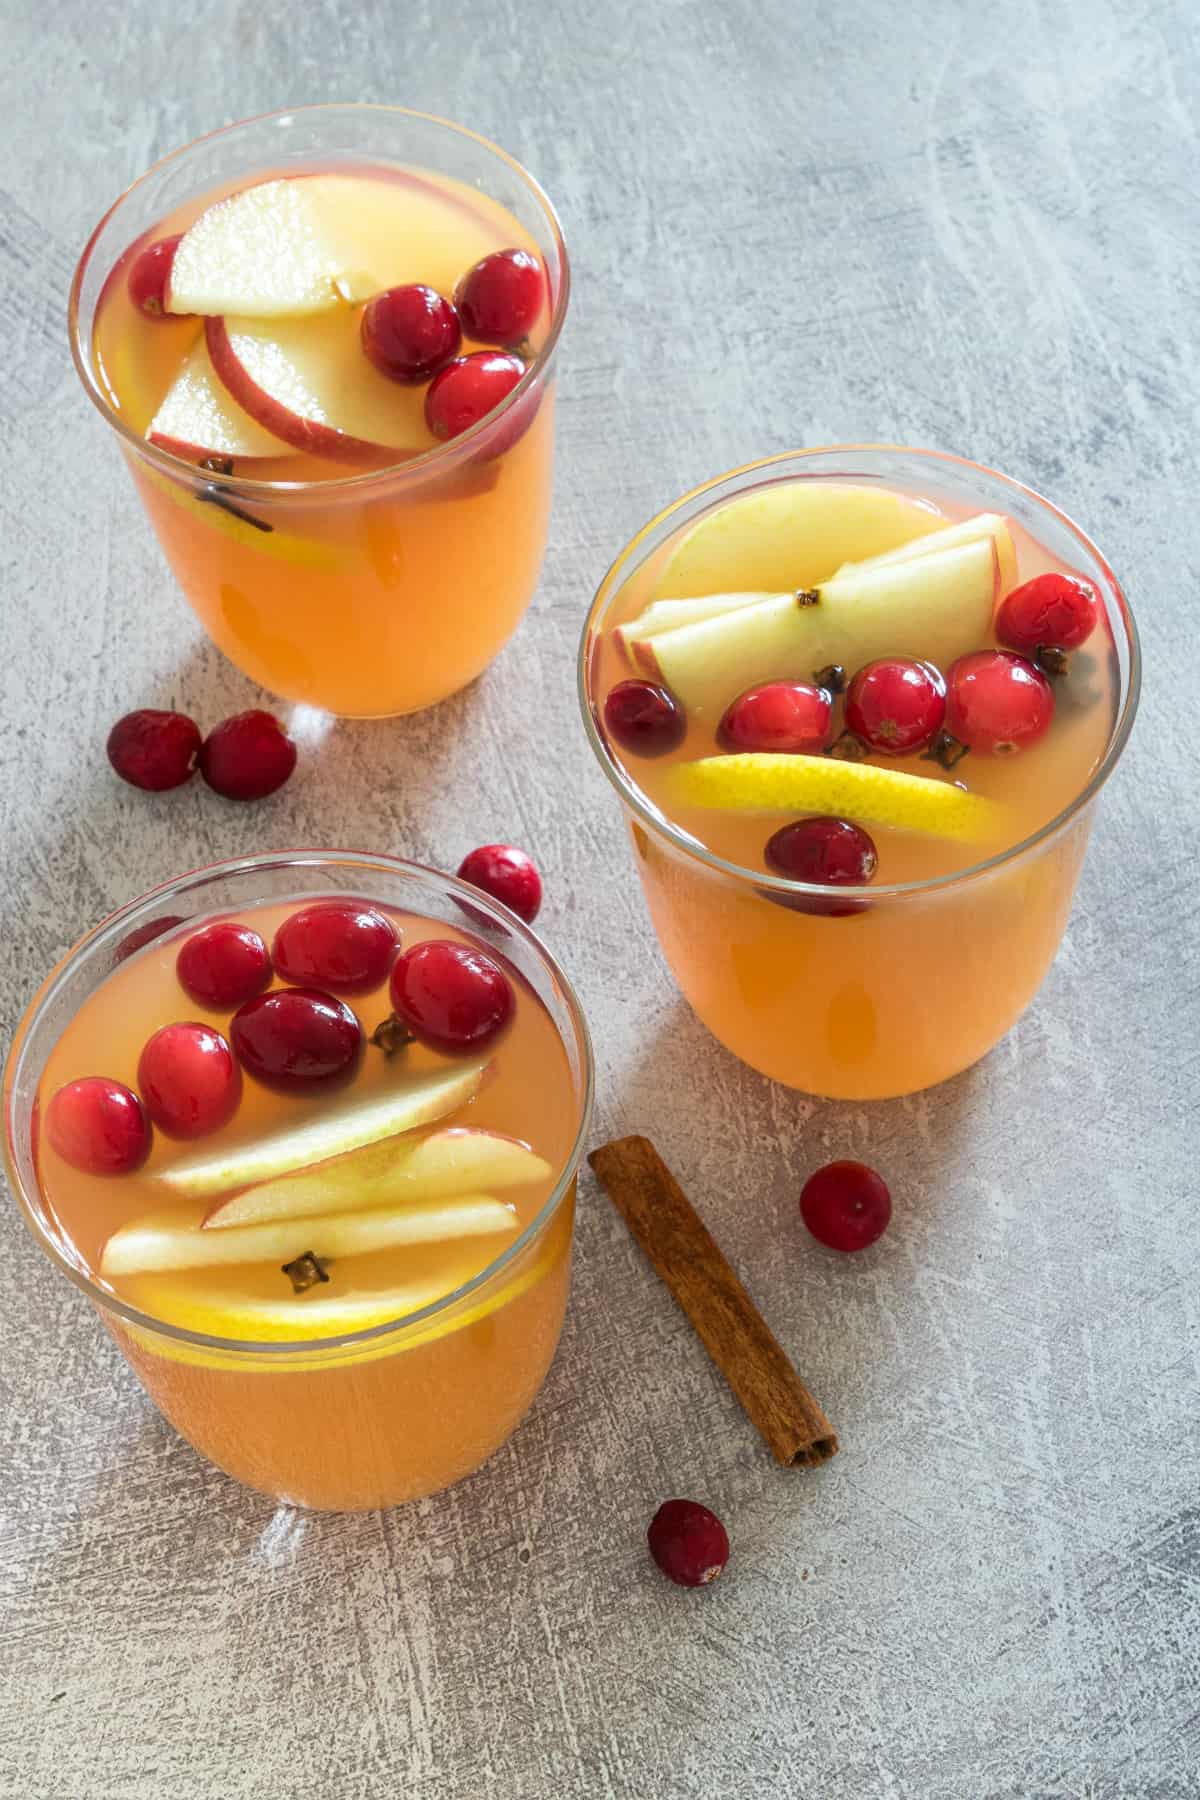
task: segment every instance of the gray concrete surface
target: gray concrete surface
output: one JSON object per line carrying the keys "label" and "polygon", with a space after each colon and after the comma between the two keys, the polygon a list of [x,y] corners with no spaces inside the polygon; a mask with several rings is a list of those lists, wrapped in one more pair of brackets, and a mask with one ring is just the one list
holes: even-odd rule
{"label": "gray concrete surface", "polygon": [[[604,1198],[583,1189],[575,1300],[561,1354],[529,1423],[484,1472],[446,1496],[385,1516],[307,1518],[276,1509],[206,1467],[162,1424],[81,1302],[0,1209],[0,1794],[7,1800],[628,1800],[916,1797],[920,1800],[1173,1800],[1200,1793],[1196,835],[1198,44],[1192,1],[1042,0],[666,3],[422,4],[4,0],[0,78],[0,386],[5,652],[0,664],[1,1014],[6,1033],[51,960],[104,911],[179,869],[241,850],[341,839],[453,864],[477,840],[511,836],[536,851],[548,878],[544,933],[575,973],[597,1034],[601,1136],[641,1128],[655,1136],[835,1418],[845,1452],[815,1477],[774,1468]],[[667,497],[755,453],[866,436],[962,450],[1046,488],[1103,543],[1141,612],[1147,695],[1132,750],[1107,795],[1069,938],[1036,1007],[984,1065],[930,1096],[862,1109],[805,1102],[738,1067],[687,1013],[657,956],[607,790],[576,727],[571,672],[581,613],[612,552]],[[153,157],[227,118],[323,97],[401,101],[468,121],[524,158],[559,203],[574,252],[578,294],[562,361],[561,475],[551,550],[533,616],[474,691],[412,723],[330,729],[276,802],[235,813],[202,789],[153,802],[117,786],[101,756],[108,723],[132,704],[175,702],[211,721],[257,696],[203,641],[166,573],[116,455],[74,382],[62,319],[72,261],[99,211]],[[861,1154],[890,1173],[899,1217],[876,1253],[839,1262],[803,1240],[794,1205],[804,1172],[833,1152]],[[699,1597],[670,1589],[646,1562],[644,1524],[668,1493],[704,1498],[727,1519],[735,1552],[725,1581]]]}

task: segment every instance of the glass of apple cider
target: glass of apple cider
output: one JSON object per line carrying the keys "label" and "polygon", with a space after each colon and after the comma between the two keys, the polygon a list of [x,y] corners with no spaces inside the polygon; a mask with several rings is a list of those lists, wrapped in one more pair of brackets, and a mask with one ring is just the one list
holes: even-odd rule
{"label": "glass of apple cider", "polygon": [[260,856],[187,875],[126,906],[83,939],[42,985],[17,1031],[4,1078],[9,1182],[37,1242],[88,1297],[161,1412],[200,1453],[249,1486],[307,1508],[385,1507],[438,1490],[476,1469],[512,1432],[533,1402],[555,1352],[567,1298],[576,1176],[591,1105],[592,1060],[585,1022],[568,982],[539,941],[510,911],[457,880],[389,857],[318,852]]}
{"label": "glass of apple cider", "polygon": [[272,114],[213,133],[158,163],[115,203],[90,237],[69,299],[72,349],[85,389],[116,437],[174,573],[213,641],[250,677],[283,697],[349,716],[391,716],[432,705],[476,678],[514,632],[536,588],[549,520],[553,460],[553,359],[570,292],[566,251],[553,207],[531,176],[500,149],[461,127],[397,107],[328,105]]}
{"label": "glass of apple cider", "polygon": [[1036,994],[1066,926],[1098,796],[1131,731],[1140,679],[1137,636],[1125,598],[1103,555],[1061,511],[1018,482],[951,455],[880,446],[854,446],[781,455],[741,468],[689,494],[655,518],[619,556],[602,583],[584,630],[578,680],[588,738],[622,803],[645,896],[665,956],[687,1000],[718,1039],[752,1067],[785,1084],[821,1096],[862,1100],[908,1094],[953,1076],[992,1049]]}

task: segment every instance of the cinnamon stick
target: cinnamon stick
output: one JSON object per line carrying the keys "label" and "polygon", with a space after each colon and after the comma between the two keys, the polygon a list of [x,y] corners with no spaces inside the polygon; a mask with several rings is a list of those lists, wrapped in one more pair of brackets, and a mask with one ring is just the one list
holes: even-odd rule
{"label": "cinnamon stick", "polygon": [[790,1362],[687,1197],[648,1139],[635,1135],[604,1145],[589,1155],[589,1163],[652,1264],[675,1297],[778,1462],[790,1466],[817,1466],[838,1453],[838,1439],[827,1417]]}

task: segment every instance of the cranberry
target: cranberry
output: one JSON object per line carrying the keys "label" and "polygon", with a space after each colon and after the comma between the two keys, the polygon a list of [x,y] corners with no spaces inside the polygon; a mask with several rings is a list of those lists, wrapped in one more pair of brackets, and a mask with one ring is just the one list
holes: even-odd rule
{"label": "cranberry", "polygon": [[107,739],[107,756],[115,772],[129,784],[148,791],[164,791],[180,786],[193,777],[201,747],[201,734],[194,720],[178,712],[154,709],[139,709],[124,716],[114,725]]}
{"label": "cranberry", "polygon": [[419,1040],[434,1049],[450,1053],[482,1048],[493,1041],[508,1023],[515,1003],[511,985],[499,966],[481,951],[450,940],[429,940],[416,945],[398,959],[392,968],[390,992],[394,1010]]}
{"label": "cranberry", "polygon": [[272,713],[253,708],[224,720],[205,738],[199,753],[200,772],[207,784],[226,799],[248,802],[268,796],[285,783],[295,767],[297,752],[279,720]]}
{"label": "cranberry", "polygon": [[113,962],[114,966],[126,960],[148,944],[184,922],[184,916],[168,915],[161,918],[150,920],[126,935],[113,951]]}
{"label": "cranberry", "polygon": [[971,749],[990,754],[1010,754],[1035,744],[1048,730],[1055,712],[1054,690],[1045,675],[1029,661],[1008,651],[991,650],[968,654],[954,663],[948,673],[947,725],[952,734]]}
{"label": "cranberry", "polygon": [[155,1124],[171,1137],[194,1138],[218,1130],[234,1116],[241,1098],[242,1076],[225,1036],[211,1027],[194,1021],[166,1025],[152,1036],[143,1049],[138,1066],[138,1084],[146,1108]]}
{"label": "cranberry", "polygon": [[494,844],[475,848],[461,863],[457,872],[459,878],[478,888],[509,908],[528,924],[532,924],[540,908],[542,897],[542,882],[536,866],[528,854],[513,846]]}
{"label": "cranberry", "polygon": [[176,973],[182,987],[197,1004],[216,1010],[235,1008],[262,992],[272,979],[272,963],[265,942],[258,933],[234,921],[226,920],[212,923],[190,936],[180,948],[176,964]]}
{"label": "cranberry", "polygon": [[433,380],[426,394],[425,415],[429,430],[439,439],[452,439],[470,429],[508,397],[525,373],[525,365],[519,356],[493,351],[480,351],[452,360]]}
{"label": "cranberry", "polygon": [[355,1014],[341,999],[311,989],[287,988],[264,994],[246,1002],[233,1017],[230,1030],[233,1047],[246,1072],[262,1084],[288,1094],[330,1089],[349,1081],[356,1072],[363,1049],[363,1031]]}
{"label": "cranberry", "polygon": [[317,985],[334,993],[357,994],[376,988],[385,980],[398,944],[398,934],[391,921],[375,909],[360,903],[334,901],[315,904],[292,913],[277,930],[272,949],[275,968],[284,980],[299,985]]}
{"label": "cranberry", "polygon": [[514,248],[497,251],[481,259],[460,281],[455,292],[455,303],[468,336],[478,341],[512,348],[526,338],[536,323],[542,309],[546,283],[541,261],[529,251]]}
{"label": "cranberry", "polygon": [[169,314],[166,309],[166,290],[177,247],[183,234],[177,234],[154,242],[141,251],[131,265],[128,276],[128,293],[133,304],[148,318],[157,320],[185,316]]}
{"label": "cranberry", "polygon": [[[820,816],[801,820],[775,831],[765,847],[765,861],[774,872],[818,886],[835,887],[868,885],[877,870],[877,851],[871,838],[862,828],[840,817]],[[848,916],[864,909],[864,901],[837,901],[821,895],[794,895],[783,901],[792,909],[835,917]],[[782,897],[773,893],[768,897],[778,900]]]}
{"label": "cranberry", "polygon": [[607,730],[623,747],[643,756],[658,756],[678,747],[686,734],[687,724],[686,714],[672,694],[665,688],[642,679],[629,679],[618,683],[610,690],[604,705],[604,719]]}
{"label": "cranberry", "polygon": [[104,1077],[92,1076],[70,1082],[53,1095],[46,1112],[46,1134],[55,1152],[77,1170],[99,1175],[117,1175],[131,1172],[143,1164],[151,1147],[152,1129],[140,1099],[127,1085]]}
{"label": "cranberry", "polygon": [[420,283],[394,287],[372,299],[364,309],[361,324],[361,342],[366,357],[384,376],[408,384],[418,384],[429,380],[457,354],[463,336],[454,306],[433,289]]}
{"label": "cranberry", "polygon": [[740,751],[809,754],[821,753],[828,740],[832,709],[831,695],[822,688],[799,682],[777,681],[747,691],[731,704],[718,727],[718,738],[725,747]]}
{"label": "cranberry", "polygon": [[718,1578],[726,1566],[730,1551],[728,1536],[722,1522],[707,1508],[696,1502],[677,1498],[663,1502],[648,1528],[647,1537],[650,1552],[659,1569],[679,1586],[696,1587],[709,1584]]}
{"label": "cranberry", "polygon": [[996,617],[995,628],[998,640],[1015,650],[1031,653],[1042,646],[1053,646],[1068,650],[1079,647],[1091,634],[1097,621],[1099,602],[1096,590],[1087,581],[1056,572],[1047,572],[1028,581],[1010,592],[1002,602]]}
{"label": "cranberry", "polygon": [[901,659],[880,659],[857,671],[845,694],[846,727],[879,755],[904,755],[924,748],[941,728],[946,712],[946,687],[941,675],[931,664]]}
{"label": "cranberry", "polygon": [[855,1161],[835,1161],[816,1171],[805,1184],[800,1197],[800,1209],[804,1223],[813,1236],[826,1247],[843,1252],[854,1252],[872,1245],[887,1228],[891,1215],[891,1198],[887,1185],[874,1169]]}

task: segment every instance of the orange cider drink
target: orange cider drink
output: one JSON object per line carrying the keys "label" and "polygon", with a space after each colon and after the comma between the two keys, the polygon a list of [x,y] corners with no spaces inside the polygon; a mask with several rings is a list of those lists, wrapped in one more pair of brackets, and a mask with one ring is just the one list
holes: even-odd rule
{"label": "orange cider drink", "polygon": [[495,146],[449,123],[390,107],[324,106],[269,116],[220,131],[163,160],[122,196],[97,227],[77,269],[70,304],[73,351],[86,391],[113,430],[175,576],[213,641],[251,678],[278,695],[347,716],[397,715],[434,704],[476,678],[514,632],[535,591],[548,528],[553,464],[553,357],[569,297],[566,254],[553,208],[531,177]]}
{"label": "orange cider drink", "polygon": [[694,492],[660,515],[624,551],[604,580],[584,631],[579,685],[589,739],[624,808],[638,873],[663,953],[692,1008],[720,1041],[756,1070],[810,1094],[858,1101],[925,1089],[976,1062],[1007,1032],[1037,992],[1066,926],[1099,790],[1125,745],[1136,705],[1139,663],[1133,620],[1108,563],[1070,519],[1030,490],[985,468],[937,453],[869,446],[795,453],[745,467]]}
{"label": "orange cider drink", "polygon": [[590,1104],[591,1066],[586,1030],[569,985],[516,916],[461,883],[391,858],[300,853],[224,865],[169,885],[118,913],[81,943],[47,981],[20,1026],[5,1078],[9,1181],[39,1242],[88,1296],[160,1411],[195,1448],[236,1479],[289,1503],[328,1510],[385,1507],[441,1489],[477,1468],[512,1432],[533,1402],[554,1354],[567,1301],[576,1172]]}

